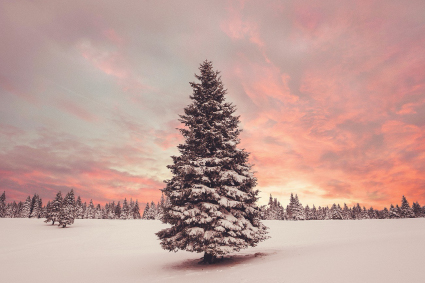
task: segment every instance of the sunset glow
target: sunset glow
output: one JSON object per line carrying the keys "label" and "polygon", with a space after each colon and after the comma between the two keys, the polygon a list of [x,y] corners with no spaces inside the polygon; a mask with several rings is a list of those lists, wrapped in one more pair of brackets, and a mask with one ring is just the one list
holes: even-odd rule
{"label": "sunset glow", "polygon": [[1,1],[0,6],[0,29],[2,36],[0,47],[0,191],[6,191],[7,200],[22,200],[36,192],[44,199],[52,199],[59,190],[66,192],[72,188],[85,201],[92,199],[98,203],[132,197],[142,203],[159,200],[163,182],[172,176],[166,166],[172,162],[170,156],[178,154],[177,146],[184,141],[178,130],[178,116],[189,103],[192,92],[189,82],[194,80],[200,63],[208,58],[221,73],[222,80],[228,91],[227,100],[235,104],[241,121],[241,147],[248,150],[258,182],[262,204],[266,204],[270,193],[286,205],[291,192],[298,195],[303,205],[361,204],[379,209],[400,202],[402,196],[425,205],[425,1],[216,1],[209,3],[202,1],[40,1]]}

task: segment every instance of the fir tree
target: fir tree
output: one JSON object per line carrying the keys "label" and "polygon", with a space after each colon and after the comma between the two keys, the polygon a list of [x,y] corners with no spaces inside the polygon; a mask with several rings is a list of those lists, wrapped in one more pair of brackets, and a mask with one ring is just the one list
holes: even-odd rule
{"label": "fir tree", "polygon": [[148,219],[150,212],[150,208],[149,203],[146,203],[146,204],[143,214],[142,219],[148,220],[149,218]]}
{"label": "fir tree", "polygon": [[240,129],[238,129],[239,117],[234,115],[235,108],[232,104],[224,102],[226,92],[219,76],[219,72],[213,71],[212,62],[204,61],[199,68],[201,73],[195,76],[201,83],[191,83],[193,90],[192,103],[184,109],[185,114],[180,116],[180,122],[187,126],[180,130],[186,142],[178,146],[181,156],[173,156],[173,165],[168,166],[174,175],[171,180],[166,181],[166,187],[163,191],[170,201],[170,206],[165,209],[164,213],[163,222],[173,225],[157,233],[163,248],[171,251],[184,250],[204,253],[204,262],[213,263],[217,256],[227,254],[251,246],[256,246],[258,242],[266,239],[266,228],[259,220],[260,210],[256,205],[258,190],[254,190],[256,179],[251,171],[251,166],[247,163],[249,154],[242,149],[238,149]]}
{"label": "fir tree", "polygon": [[380,215],[380,219],[388,219],[389,217],[389,211],[385,206]]}
{"label": "fir tree", "polygon": [[[389,218],[392,219],[396,218],[400,218],[400,215],[398,209],[393,206],[393,205],[392,203],[389,211]],[[397,206],[398,208],[398,205]]]}
{"label": "fir tree", "polygon": [[342,218],[345,220],[352,219],[351,216],[352,212],[351,214],[351,211],[345,203],[344,202],[344,207],[342,211]]}
{"label": "fir tree", "polygon": [[101,207],[100,204],[98,204],[95,209],[95,215],[94,219],[102,219],[103,217],[103,212]]}
{"label": "fir tree", "polygon": [[84,213],[83,204],[81,199],[79,195],[77,198],[76,205],[75,214],[75,218],[79,219],[83,219],[84,217]]}
{"label": "fir tree", "polygon": [[85,219],[95,219],[96,210],[93,203],[92,199],[91,198],[89,205],[86,209],[85,215],[86,215]]}
{"label": "fir tree", "polygon": [[63,202],[59,213],[58,222],[58,226],[64,228],[68,225],[70,225],[74,223],[75,211],[75,198],[73,190],[71,188],[71,191],[67,194],[63,200]]}
{"label": "fir tree", "polygon": [[34,194],[33,199],[32,197],[31,208],[32,206],[31,211],[30,218],[40,218],[42,211],[42,201],[38,194]]}
{"label": "fir tree", "polygon": [[414,216],[415,216],[413,211],[404,195],[402,197],[402,201],[400,209],[400,217],[403,218],[414,218]]}
{"label": "fir tree", "polygon": [[24,218],[29,218],[31,213],[31,198],[32,197],[28,196],[24,204],[23,205],[21,213],[21,217]]}
{"label": "fir tree", "polygon": [[50,203],[50,208],[46,216],[46,220],[45,221],[46,223],[52,221],[52,225],[56,224],[55,223],[55,221],[57,221],[59,217],[60,209],[61,209],[63,200],[61,192],[58,192],[56,195],[55,199]]}
{"label": "fir tree", "polygon": [[133,218],[134,219],[141,219],[140,210],[138,202],[138,200],[136,200],[134,206],[132,210]]}
{"label": "fir tree", "polygon": [[127,218],[128,220],[129,214],[129,207],[126,199],[125,197],[122,208],[121,213],[120,219],[126,220]]}
{"label": "fir tree", "polygon": [[413,202],[412,209],[415,216],[416,217],[421,217],[423,216],[421,207],[419,203],[417,202],[415,202],[414,204]]}
{"label": "fir tree", "polygon": [[311,210],[311,220],[317,220],[318,218],[317,214],[317,210],[314,204],[313,205],[313,206]]}
{"label": "fir tree", "polygon": [[343,218],[342,214],[342,210],[339,205],[333,204],[332,208],[331,209],[331,219],[336,220],[342,220]]}
{"label": "fir tree", "polygon": [[6,216],[6,197],[5,190],[0,197],[0,218],[2,218]]}
{"label": "fir tree", "polygon": [[113,200],[113,202],[109,204],[109,209],[108,207],[107,215],[108,219],[115,219],[115,203]]}

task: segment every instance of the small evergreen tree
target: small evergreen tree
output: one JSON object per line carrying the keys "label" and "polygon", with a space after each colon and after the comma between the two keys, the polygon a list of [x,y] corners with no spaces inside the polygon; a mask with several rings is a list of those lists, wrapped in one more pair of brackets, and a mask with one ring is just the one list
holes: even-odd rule
{"label": "small evergreen tree", "polygon": [[115,208],[115,219],[120,219],[121,215],[121,206],[119,200]]}
{"label": "small evergreen tree", "polygon": [[219,76],[219,72],[214,72],[211,61],[204,61],[200,67],[200,75],[195,77],[201,82],[191,84],[193,91],[191,98],[193,103],[185,108],[185,114],[180,116],[180,121],[187,127],[180,130],[185,140],[184,144],[178,145],[181,156],[173,156],[173,165],[168,166],[174,175],[171,180],[166,181],[166,187],[163,191],[170,201],[170,206],[165,209],[162,222],[173,225],[157,233],[163,248],[171,251],[184,250],[204,253],[204,262],[211,263],[215,261],[216,256],[227,254],[251,246],[256,246],[258,242],[266,239],[266,227],[259,221],[260,210],[256,204],[258,194],[258,190],[254,190],[256,179],[250,171],[251,167],[248,163],[248,153],[236,147],[239,142],[238,138],[240,131],[238,127],[239,117],[234,115],[235,107],[224,101],[226,92]]}
{"label": "small evergreen tree", "polygon": [[56,221],[57,221],[59,217],[60,209],[61,209],[63,200],[61,192],[59,191],[56,195],[55,199],[51,202],[50,207],[46,216],[46,220],[45,221],[46,223],[52,221],[52,225],[54,225]]}
{"label": "small evergreen tree", "polygon": [[83,219],[84,217],[84,213],[83,204],[81,199],[79,195],[77,198],[76,204],[75,217],[77,219]]}
{"label": "small evergreen tree", "polygon": [[61,206],[58,219],[58,226],[64,228],[68,225],[70,225],[74,223],[75,211],[75,198],[73,190],[71,188],[71,191],[67,194],[63,200],[62,206]]}
{"label": "small evergreen tree", "polygon": [[385,206],[380,215],[380,219],[388,219],[389,217],[389,211]]}
{"label": "small evergreen tree", "polygon": [[147,202],[143,213],[142,219],[148,220],[149,219],[150,209],[149,202]]}
{"label": "small evergreen tree", "polygon": [[414,204],[413,202],[412,209],[415,216],[416,217],[421,217],[423,216],[421,207],[419,203],[417,202],[415,202]]}
{"label": "small evergreen tree", "polygon": [[129,218],[129,207],[126,199],[125,197],[122,208],[121,213],[120,219],[121,219],[125,220]]}
{"label": "small evergreen tree", "polygon": [[134,206],[132,210],[133,218],[134,219],[141,219],[140,210],[138,202],[138,200],[136,200]]}
{"label": "small evergreen tree", "polygon": [[95,219],[96,214],[96,210],[93,203],[92,199],[91,198],[89,205],[86,209],[86,214],[85,212],[86,217],[84,218],[89,219]]}
{"label": "small evergreen tree", "polygon": [[396,218],[400,218],[400,215],[398,209],[396,209],[393,205],[392,203],[389,211],[389,218],[392,219]]}
{"label": "small evergreen tree", "polygon": [[40,217],[42,213],[42,201],[38,194],[34,194],[34,195],[31,202],[31,211],[30,218],[40,218]]}
{"label": "small evergreen tree", "polygon": [[29,218],[31,213],[31,198],[32,197],[28,196],[24,204],[23,205],[21,213],[21,217],[24,218]]}
{"label": "small evergreen tree", "polygon": [[413,211],[404,195],[402,197],[402,201],[400,209],[400,217],[403,218],[414,218],[414,216],[415,216]]}
{"label": "small evergreen tree", "polygon": [[0,218],[2,218],[6,216],[6,197],[5,190],[0,197]]}
{"label": "small evergreen tree", "polygon": [[339,205],[333,204],[332,208],[331,209],[331,219],[336,220],[341,220],[343,219],[342,212],[342,211]]}

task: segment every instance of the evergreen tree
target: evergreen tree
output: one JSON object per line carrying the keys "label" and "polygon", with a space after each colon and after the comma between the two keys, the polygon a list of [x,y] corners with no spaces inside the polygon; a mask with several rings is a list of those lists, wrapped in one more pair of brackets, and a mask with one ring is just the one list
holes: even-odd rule
{"label": "evergreen tree", "polygon": [[120,219],[121,215],[121,207],[120,202],[118,202],[115,208],[115,219]]}
{"label": "evergreen tree", "polygon": [[154,220],[157,219],[157,207],[153,201],[152,201],[150,205],[150,209],[148,219]]}
{"label": "evergreen tree", "polygon": [[312,219],[311,210],[308,205],[306,205],[305,210],[305,220],[310,220]]}
{"label": "evergreen tree", "polygon": [[83,219],[84,217],[84,213],[83,204],[81,199],[79,195],[77,198],[76,204],[75,217],[77,219]]}
{"label": "evergreen tree", "polygon": [[317,220],[318,218],[317,214],[317,210],[314,204],[313,205],[313,206],[311,210],[311,220]]}
{"label": "evergreen tree", "polygon": [[345,220],[352,219],[352,213],[351,211],[346,204],[347,203],[344,203],[344,207],[342,211],[342,218]]}
{"label": "evergreen tree", "polygon": [[56,224],[55,223],[55,221],[57,221],[59,217],[60,209],[61,209],[63,200],[61,192],[59,191],[56,195],[55,199],[54,199],[50,205],[50,209],[46,216],[46,220],[45,221],[46,223],[52,221],[52,225]]}
{"label": "evergreen tree", "polygon": [[31,198],[32,197],[28,196],[24,204],[23,205],[21,215],[22,218],[29,218],[31,213]]}
{"label": "evergreen tree", "polygon": [[362,219],[362,210],[358,202],[357,205],[352,209],[353,215],[353,219],[357,219],[358,220]]}
{"label": "evergreen tree", "polygon": [[133,218],[134,219],[141,219],[140,210],[138,202],[138,200],[136,200],[134,206],[132,210]]}
{"label": "evergreen tree", "polygon": [[256,204],[258,197],[258,190],[254,190],[256,179],[251,171],[251,166],[247,163],[249,154],[242,149],[238,149],[240,129],[238,129],[239,117],[234,115],[235,107],[231,104],[225,102],[225,91],[218,72],[213,71],[212,62],[204,61],[199,68],[201,74],[195,76],[201,83],[191,83],[193,90],[192,103],[184,109],[185,114],[180,116],[180,120],[186,127],[180,130],[186,142],[178,146],[181,156],[173,156],[173,165],[168,166],[174,175],[171,180],[166,181],[166,188],[162,190],[169,199],[171,204],[164,212],[163,222],[173,225],[157,233],[163,248],[171,251],[184,250],[204,253],[204,262],[213,263],[216,257],[251,246],[256,246],[258,242],[266,239],[266,228],[259,220],[260,210]]}
{"label": "evergreen tree", "polygon": [[380,219],[388,219],[389,217],[389,211],[385,206],[380,215]]}
{"label": "evergreen tree", "polygon": [[86,217],[84,218],[89,219],[95,219],[96,210],[93,203],[92,199],[91,198],[89,205],[86,209],[86,214],[85,212]]}
{"label": "evergreen tree", "polygon": [[158,213],[157,219],[158,217],[158,219],[162,219],[164,213],[165,205],[165,200],[164,195],[162,192],[160,201],[157,207]]}
{"label": "evergreen tree", "polygon": [[301,203],[300,203],[297,195],[294,197],[292,193],[291,194],[289,206],[287,210],[289,209],[288,216],[290,220],[305,220],[305,211]]}
{"label": "evergreen tree", "polygon": [[331,209],[331,219],[336,220],[341,220],[343,219],[342,212],[342,211],[339,205],[333,204],[332,208]]}
{"label": "evergreen tree", "polygon": [[34,195],[31,202],[31,211],[30,218],[40,218],[42,211],[42,201],[38,194],[34,194]]}
{"label": "evergreen tree", "polygon": [[142,219],[149,220],[149,215],[151,210],[150,209],[149,203],[146,203],[146,204],[143,214]]}
{"label": "evergreen tree", "polygon": [[5,190],[0,197],[0,218],[2,218],[6,216],[6,197]]}
{"label": "evergreen tree", "polygon": [[109,204],[109,207],[107,212],[108,218],[109,219],[115,219],[115,211],[116,205],[115,207],[115,203],[113,200],[113,202]]}
{"label": "evergreen tree", "polygon": [[368,209],[368,214],[370,219],[378,219],[378,218],[376,210],[373,209],[373,207],[370,207],[369,211]]}
{"label": "evergreen tree", "polygon": [[[400,215],[398,209],[396,209],[393,205],[392,203],[389,211],[389,218],[392,219],[396,218],[400,218]],[[398,205],[397,206],[398,208]]]}
{"label": "evergreen tree", "polygon": [[125,220],[129,218],[129,207],[126,199],[125,197],[122,208],[121,213],[120,219],[121,219]]}
{"label": "evergreen tree", "polygon": [[400,211],[400,217],[403,218],[414,218],[414,216],[415,216],[413,211],[404,195],[402,197],[402,201]]}
{"label": "evergreen tree", "polygon": [[423,216],[421,207],[419,203],[417,202],[415,202],[414,204],[413,202],[412,209],[415,216],[416,217],[421,217]]}
{"label": "evergreen tree", "polygon": [[58,222],[58,226],[64,228],[68,225],[70,225],[74,223],[75,211],[75,198],[73,190],[71,188],[71,191],[67,194],[63,200],[63,202],[59,213]]}

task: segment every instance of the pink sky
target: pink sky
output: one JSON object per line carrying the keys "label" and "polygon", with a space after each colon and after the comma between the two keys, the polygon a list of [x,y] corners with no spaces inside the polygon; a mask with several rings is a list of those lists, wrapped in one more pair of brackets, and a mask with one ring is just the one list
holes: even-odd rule
{"label": "pink sky", "polygon": [[52,199],[58,190],[65,192],[72,188],[84,199],[102,203],[131,197],[142,202],[159,199],[163,181],[172,177],[166,166],[172,162],[170,156],[178,154],[176,146],[183,141],[176,129],[178,116],[190,102],[191,89],[189,84],[203,59],[211,60],[215,68],[221,71],[223,83],[228,90],[228,101],[235,103],[242,122],[241,146],[250,152],[262,198],[259,203],[265,204],[270,193],[286,204],[291,193],[297,193],[303,205],[360,204],[377,208],[399,203],[403,194],[411,201],[425,202],[425,1],[216,1],[209,3],[198,1],[0,1],[0,131],[0,191],[6,191],[7,200],[22,200],[36,192],[44,199]]}

